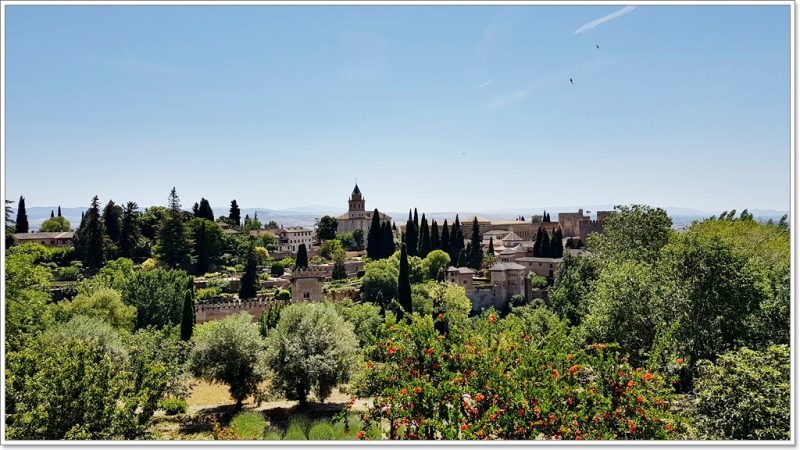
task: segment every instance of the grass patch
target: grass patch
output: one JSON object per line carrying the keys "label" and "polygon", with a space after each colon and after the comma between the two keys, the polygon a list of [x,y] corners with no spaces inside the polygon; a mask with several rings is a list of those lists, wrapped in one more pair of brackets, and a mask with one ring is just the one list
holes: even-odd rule
{"label": "grass patch", "polygon": [[238,414],[230,422],[229,427],[236,435],[239,439],[246,440],[259,440],[263,438],[264,432],[268,424],[260,412],[250,411],[252,412],[243,412]]}

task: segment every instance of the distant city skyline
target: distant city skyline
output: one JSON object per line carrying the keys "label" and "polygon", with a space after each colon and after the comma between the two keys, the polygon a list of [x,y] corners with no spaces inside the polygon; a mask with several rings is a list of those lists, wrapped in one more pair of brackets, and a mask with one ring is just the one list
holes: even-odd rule
{"label": "distant city skyline", "polygon": [[96,193],[102,203],[135,201],[142,206],[163,205],[175,185],[185,209],[205,196],[218,216],[226,212],[232,198],[244,207],[280,209],[310,205],[345,206],[357,179],[369,210],[481,211],[551,205],[645,204],[713,211],[736,209],[790,209],[790,6],[635,6],[31,6],[5,5],[5,116],[6,196],[15,202],[23,194],[28,206],[85,207]]}

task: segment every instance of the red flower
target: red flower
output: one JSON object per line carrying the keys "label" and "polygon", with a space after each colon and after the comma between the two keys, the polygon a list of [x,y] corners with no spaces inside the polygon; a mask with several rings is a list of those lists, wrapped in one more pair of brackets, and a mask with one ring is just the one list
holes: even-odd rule
{"label": "red flower", "polygon": [[568,369],[568,371],[569,375],[573,375],[578,371],[580,370],[580,366],[576,364],[572,366]]}
{"label": "red flower", "polygon": [[523,416],[525,412],[524,409],[520,408],[518,411],[518,414],[521,416]]}
{"label": "red flower", "polygon": [[432,366],[432,367],[434,370],[438,370],[440,367],[438,363],[434,363]]}
{"label": "red flower", "polygon": [[554,369],[552,373],[552,378],[555,379],[559,376],[559,373],[557,369]]}
{"label": "red flower", "polygon": [[360,432],[356,433],[356,437],[357,439],[361,439],[363,438],[365,434],[364,431],[358,431]]}
{"label": "red flower", "polygon": [[643,403],[644,402],[644,398],[641,396],[637,396],[636,400],[638,404],[639,403]]}
{"label": "red flower", "polygon": [[651,381],[653,378],[652,373],[651,375],[649,371],[646,371],[645,375],[641,378],[645,381]]}
{"label": "red flower", "polygon": [[368,369],[373,367],[373,364],[371,360],[369,360],[368,362],[367,360],[366,366]]}
{"label": "red flower", "polygon": [[431,348],[427,349],[425,353],[428,355],[432,355],[434,352],[435,351]]}
{"label": "red flower", "polygon": [[635,384],[636,383],[632,380],[630,380],[627,384],[628,388],[632,388]]}
{"label": "red flower", "polygon": [[684,361],[682,357],[678,357],[677,359],[677,363],[680,365],[682,365]]}
{"label": "red flower", "polygon": [[444,314],[443,313],[439,313],[438,315],[438,319],[442,319],[444,318]]}
{"label": "red flower", "polygon": [[406,388],[402,388],[400,392],[401,395],[405,395],[407,394],[407,390]]}
{"label": "red flower", "polygon": [[494,422],[496,418],[496,414],[493,414],[489,416],[489,420],[492,422]]}
{"label": "red flower", "polygon": [[583,439],[579,436],[577,436],[576,435],[575,440],[581,440]]}
{"label": "red flower", "polygon": [[468,429],[468,425],[466,424],[462,424],[461,426],[461,430],[464,431],[466,431]]}
{"label": "red flower", "polygon": [[415,391],[417,394],[421,394],[422,390],[422,388],[421,387],[417,387],[416,386]]}
{"label": "red flower", "polygon": [[476,401],[480,402],[484,400],[485,396],[484,395],[479,393],[475,397]]}

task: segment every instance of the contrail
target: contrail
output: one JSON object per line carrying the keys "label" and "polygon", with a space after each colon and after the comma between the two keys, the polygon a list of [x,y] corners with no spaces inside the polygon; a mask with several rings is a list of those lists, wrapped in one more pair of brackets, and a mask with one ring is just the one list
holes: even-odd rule
{"label": "contrail", "polygon": [[491,79],[478,86],[479,89],[484,87],[492,83],[493,81],[493,79]]}
{"label": "contrail", "polygon": [[591,29],[597,26],[632,12],[637,6],[627,6],[617,11],[590,22],[582,26],[573,32],[574,34],[578,34]]}

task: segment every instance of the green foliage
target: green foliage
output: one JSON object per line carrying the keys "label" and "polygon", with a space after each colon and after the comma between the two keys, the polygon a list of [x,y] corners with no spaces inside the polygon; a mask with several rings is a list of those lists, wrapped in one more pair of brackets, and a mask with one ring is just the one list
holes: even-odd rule
{"label": "green foliage", "polygon": [[611,349],[604,345],[566,350],[561,344],[527,332],[525,319],[499,319],[490,311],[468,329],[451,328],[449,333],[440,335],[432,317],[415,317],[410,324],[386,322],[380,342],[365,349],[369,359],[363,376],[355,384],[355,393],[362,398],[373,397],[373,403],[364,419],[367,428],[384,422],[389,439],[672,439],[681,424],[670,408],[674,398],[667,381],[657,374],[630,366]]}
{"label": "green foliage", "polygon": [[241,440],[261,440],[267,427],[267,422],[262,414],[257,411],[239,412],[231,421],[228,428]]}
{"label": "green foliage", "polygon": [[340,302],[333,303],[334,308],[344,319],[353,325],[355,334],[361,346],[372,343],[374,343],[380,326],[383,322],[380,307],[371,303],[355,303],[350,299],[346,299]]}
{"label": "green foliage", "polygon": [[257,259],[255,251],[252,245],[247,249],[245,271],[240,280],[239,298],[244,299],[251,299],[256,297],[259,286],[259,283],[256,271],[257,271]]}
{"label": "green foliage", "polygon": [[56,319],[64,323],[76,316],[83,316],[95,318],[104,321],[116,329],[129,331],[133,329],[136,316],[136,308],[125,304],[122,300],[120,293],[112,289],[106,288],[100,288],[89,294],[80,294],[71,301],[66,300],[59,302],[55,311]]}
{"label": "green foliage", "polygon": [[429,252],[422,262],[423,269],[426,279],[437,280],[440,274],[447,270],[450,264],[450,256],[444,251],[436,249]]}
{"label": "green foliage", "polygon": [[365,238],[363,230],[359,228],[352,232],[353,244],[355,250],[363,250],[364,246],[364,238]]}
{"label": "green foliage", "polygon": [[188,409],[188,405],[186,401],[182,399],[174,398],[165,398],[158,403],[158,408],[164,411],[167,416],[170,416],[180,414],[184,414]]}
{"label": "green foliage", "polygon": [[307,397],[313,391],[318,400],[324,401],[338,383],[347,382],[355,364],[358,344],[352,325],[344,320],[330,304],[310,303],[300,303],[288,306],[282,310],[278,324],[270,333],[268,340],[268,364],[274,373],[273,388],[284,392],[287,398],[299,401],[301,406],[306,404]]}
{"label": "green foliage", "polygon": [[549,294],[551,304],[554,311],[574,325],[579,325],[588,308],[588,294],[593,291],[593,284],[596,280],[598,269],[594,259],[587,257],[574,257],[568,254],[564,258],[555,278],[554,284]]}
{"label": "green foliage", "polygon": [[5,325],[6,351],[10,352],[19,349],[26,340],[44,329],[50,322],[49,302],[51,297],[49,290],[49,284],[52,279],[51,273],[46,268],[36,264],[36,255],[17,250],[24,246],[13,247],[7,252],[5,263],[5,296],[6,320]]}
{"label": "green foliage", "polygon": [[186,223],[184,215],[182,211],[179,198],[174,187],[173,187],[170,193],[168,203],[168,208],[158,231],[158,241],[155,250],[158,260],[168,267],[188,270],[192,263],[192,258],[191,254],[194,242],[191,237],[191,232]]}
{"label": "green foliage", "polygon": [[343,261],[345,258],[346,252],[342,244],[342,242],[336,239],[331,239],[323,242],[320,248],[320,255],[324,258],[331,261]]}
{"label": "green foliage", "polygon": [[193,279],[189,278],[189,283],[190,285],[185,292],[183,306],[180,331],[181,335],[181,340],[187,341],[191,338],[196,320],[195,308],[195,304],[193,296]]}
{"label": "green foliage", "polygon": [[79,267],[71,266],[58,268],[54,272],[54,276],[55,280],[62,281],[79,281],[82,277],[82,272]]}
{"label": "green foliage", "polygon": [[198,302],[201,302],[213,299],[218,297],[222,294],[222,290],[217,287],[209,287],[207,288],[201,288],[196,291],[196,298]]}
{"label": "green foliage", "polygon": [[790,350],[788,346],[772,346],[762,352],[755,351],[745,348],[719,356],[715,364],[704,360],[699,366],[700,374],[696,383],[693,413],[702,439],[749,440],[790,440],[791,405]]}
{"label": "green foliage", "polygon": [[281,311],[285,305],[281,302],[272,302],[267,310],[262,310],[258,318],[259,330],[262,337],[266,338],[268,335],[270,330],[276,327],[279,320]]}
{"label": "green foliage", "polygon": [[235,199],[231,201],[231,204],[228,217],[233,225],[238,227],[241,226],[241,222],[240,209]]}
{"label": "green foliage", "polygon": [[86,212],[85,217],[80,226],[75,232],[74,237],[74,246],[84,266],[90,269],[98,269],[103,266],[106,260],[107,243],[104,239],[105,231],[105,227],[100,217],[99,200],[96,195],[92,200],[90,207]]}
{"label": "green foliage", "polygon": [[271,275],[275,277],[279,277],[283,275],[285,272],[284,266],[279,262],[274,262],[271,266],[270,271]]}
{"label": "green foliage", "polygon": [[[408,257],[405,244],[401,244],[398,279],[398,290],[397,299],[401,309],[397,312],[401,317],[405,314],[410,314],[412,311],[411,288],[409,277],[409,268]],[[411,226],[414,226],[413,222],[409,221]]]}
{"label": "green foliage", "polygon": [[362,279],[361,293],[364,298],[377,304],[385,306],[389,304],[392,299],[396,298],[399,272],[399,267],[389,260],[384,259],[380,260],[367,262],[365,266],[365,273]]}
{"label": "green foliage", "polygon": [[188,223],[188,227],[191,231],[194,243],[193,254],[195,261],[194,272],[197,276],[208,272],[212,266],[216,264],[222,254],[223,248],[224,232],[220,225],[215,222],[200,218],[195,218]]}
{"label": "green foliage", "polygon": [[326,215],[322,217],[316,225],[315,230],[317,241],[321,243],[327,240],[332,240],[336,238],[336,233],[338,226],[338,221],[334,217]]}
{"label": "green foliage", "polygon": [[337,440],[337,434],[335,430],[331,424],[326,421],[318,421],[313,424],[309,430],[308,435],[308,439],[317,441],[330,440]]}
{"label": "green foliage", "polygon": [[136,307],[137,314],[136,321],[136,328],[142,328],[152,326],[159,328],[179,324],[181,320],[185,293],[188,285],[188,278],[186,273],[181,270],[157,269],[136,271],[129,278],[122,290],[122,297],[125,304]]}
{"label": "green foliage", "polygon": [[547,286],[547,278],[543,276],[540,276],[535,274],[531,274],[530,278],[531,282],[531,287],[534,288],[543,288]]}
{"label": "green foliage", "polygon": [[275,299],[283,301],[287,300],[291,300],[291,293],[289,290],[283,289],[278,289],[278,290],[275,295]]}
{"label": "green foliage", "polygon": [[335,261],[332,271],[332,280],[342,280],[347,278],[347,274],[345,265],[343,261]]}
{"label": "green foliage", "polygon": [[231,396],[237,401],[237,407],[240,408],[245,398],[258,392],[259,384],[263,381],[265,372],[264,361],[264,343],[255,324],[252,323],[252,316],[244,312],[237,315],[232,315],[220,320],[207,322],[196,326],[192,340],[194,345],[189,358],[189,368],[195,376],[209,381],[228,384]]}
{"label": "green foliage", "polygon": [[15,233],[29,233],[29,225],[26,211],[25,198],[21,195],[18,204],[16,219],[14,222],[15,224]]}
{"label": "green foliage", "polygon": [[94,319],[78,317],[41,335],[22,350],[8,354],[6,385],[7,400],[6,409],[7,439],[132,439],[142,436],[160,400],[172,390],[181,364],[179,347],[170,343],[167,336],[153,332],[141,332],[129,337],[121,336],[109,325]]}
{"label": "green foliage", "polygon": [[651,263],[655,261],[661,248],[667,244],[671,231],[672,221],[664,210],[643,205],[633,205],[629,206],[616,206],[614,214],[607,218],[602,233],[594,233],[589,240],[589,247],[605,259],[622,258]]}
{"label": "green foliage", "polygon": [[39,232],[63,232],[70,231],[70,222],[63,217],[56,217],[45,220],[39,228]]}
{"label": "green foliage", "polygon": [[297,257],[296,261],[291,261],[291,264],[288,264],[287,258],[281,261],[285,267],[293,267],[308,268],[308,258],[307,249],[304,243],[299,245]]}
{"label": "green foliage", "polygon": [[100,285],[120,291],[124,290],[129,280],[135,272],[135,266],[132,260],[127,258],[118,258],[118,259],[110,261],[99,271],[93,281],[97,281]]}

